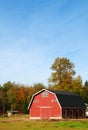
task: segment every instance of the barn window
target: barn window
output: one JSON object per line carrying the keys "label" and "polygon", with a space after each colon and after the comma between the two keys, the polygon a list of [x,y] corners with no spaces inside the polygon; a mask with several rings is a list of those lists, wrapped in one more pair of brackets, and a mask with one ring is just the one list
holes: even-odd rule
{"label": "barn window", "polygon": [[34,99],[33,102],[37,102],[36,103],[40,101],[36,99]]}
{"label": "barn window", "polygon": [[52,102],[57,102],[57,100],[56,99],[52,99],[51,102],[54,103]]}
{"label": "barn window", "polygon": [[52,99],[51,102],[54,102],[54,99]]}
{"label": "barn window", "polygon": [[43,97],[47,97],[48,96],[48,92],[44,91],[42,94]]}

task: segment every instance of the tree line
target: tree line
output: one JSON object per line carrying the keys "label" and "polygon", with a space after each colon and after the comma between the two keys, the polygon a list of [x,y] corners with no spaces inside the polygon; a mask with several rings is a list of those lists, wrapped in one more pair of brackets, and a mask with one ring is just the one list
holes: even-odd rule
{"label": "tree line", "polygon": [[43,83],[38,83],[31,86],[28,85],[18,84],[14,82],[9,81],[0,86],[0,114],[4,114],[5,113],[9,110],[15,110],[21,113],[28,113],[28,112],[27,108],[31,98],[33,94],[44,88],[46,88],[52,90],[66,91],[75,93],[82,97],[84,102],[87,103],[88,103],[88,83],[87,79],[83,85],[82,79],[80,75],[76,76],[74,75],[76,74],[75,69],[74,71],[75,66],[70,60],[64,57],[60,58],[61,57],[57,57],[54,61],[54,62],[51,67],[52,71],[50,78],[48,80],[49,83],[47,87],[42,84]]}

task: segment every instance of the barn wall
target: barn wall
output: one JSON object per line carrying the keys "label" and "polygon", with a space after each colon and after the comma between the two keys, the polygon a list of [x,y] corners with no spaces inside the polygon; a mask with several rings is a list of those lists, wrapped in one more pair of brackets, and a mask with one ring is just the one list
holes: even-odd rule
{"label": "barn wall", "polygon": [[45,91],[42,92],[37,95],[35,95],[35,96],[32,103],[30,110],[30,116],[32,120],[33,118],[36,119],[47,119],[45,118],[55,119],[62,118],[62,111],[59,103],[56,97],[53,93],[51,93],[48,91],[47,90],[48,93],[49,94],[44,96],[43,93]]}

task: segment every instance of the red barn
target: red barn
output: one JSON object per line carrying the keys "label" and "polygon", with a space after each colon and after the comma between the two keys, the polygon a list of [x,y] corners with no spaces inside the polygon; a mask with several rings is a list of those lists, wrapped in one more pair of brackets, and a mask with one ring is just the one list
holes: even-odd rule
{"label": "red barn", "polygon": [[70,118],[81,118],[85,117],[85,106],[81,98],[81,97],[78,96],[74,94],[68,92],[60,91],[55,91],[44,89],[41,90],[33,95],[29,104],[28,108],[30,112],[30,119],[53,119]]}

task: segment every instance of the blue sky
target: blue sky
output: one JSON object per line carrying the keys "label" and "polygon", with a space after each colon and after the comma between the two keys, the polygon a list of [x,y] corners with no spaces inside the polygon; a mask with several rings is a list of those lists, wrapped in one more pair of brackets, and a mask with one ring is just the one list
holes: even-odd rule
{"label": "blue sky", "polygon": [[47,80],[50,76],[52,71],[50,68],[53,63],[55,58],[60,57],[65,57],[69,59],[75,64],[75,66],[76,76],[81,75],[84,83],[88,78],[88,59],[87,61],[88,55],[88,0],[4,0],[0,0],[0,83],[2,84],[8,81],[19,83],[21,83],[31,85],[35,83],[42,83],[46,86],[48,84]]}

